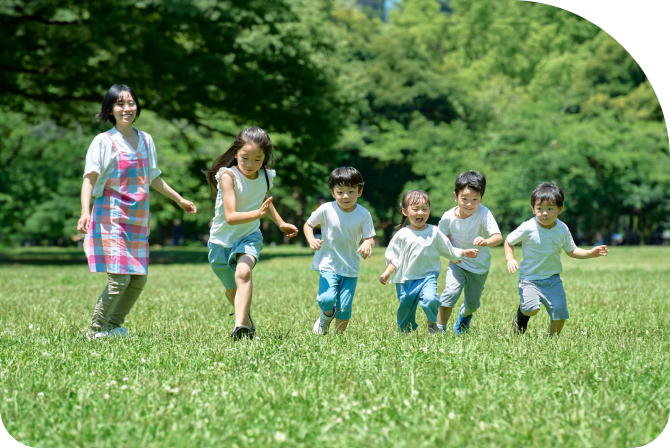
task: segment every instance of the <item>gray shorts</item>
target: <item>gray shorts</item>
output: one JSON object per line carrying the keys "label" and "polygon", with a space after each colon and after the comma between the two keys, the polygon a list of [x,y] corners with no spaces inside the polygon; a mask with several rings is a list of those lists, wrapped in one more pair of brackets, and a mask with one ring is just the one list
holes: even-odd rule
{"label": "gray shorts", "polygon": [[488,273],[480,274],[473,273],[460,267],[450,262],[446,274],[445,288],[440,297],[441,302],[441,306],[453,308],[459,299],[462,291],[464,290],[464,303],[465,311],[470,314],[477,310],[481,305],[480,301]]}
{"label": "gray shorts", "polygon": [[559,274],[555,274],[547,279],[537,280],[520,280],[519,285],[520,305],[522,311],[527,312],[533,311],[540,308],[540,302],[544,305],[552,321],[553,320],[563,320],[569,318],[566,296],[561,279]]}

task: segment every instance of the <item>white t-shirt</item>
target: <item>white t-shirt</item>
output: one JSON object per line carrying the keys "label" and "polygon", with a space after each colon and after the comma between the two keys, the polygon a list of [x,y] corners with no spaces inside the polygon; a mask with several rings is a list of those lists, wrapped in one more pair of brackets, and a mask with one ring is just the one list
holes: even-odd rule
{"label": "white t-shirt", "polygon": [[507,236],[507,242],[511,245],[522,242],[523,259],[519,268],[519,280],[542,280],[562,272],[562,265],[560,259],[561,250],[568,252],[574,251],[577,247],[574,242],[569,230],[564,223],[557,219],[554,228],[546,229],[539,225],[535,217],[523,223],[515,230]]}
{"label": "white t-shirt", "polygon": [[333,201],[322,205],[315,211],[311,215],[307,222],[312,227],[321,226],[322,242],[321,248],[315,252],[311,269],[317,271],[329,271],[345,277],[358,277],[360,269],[361,256],[357,251],[362,240],[376,235],[370,213],[358,203],[352,212],[345,212],[341,210],[336,201]]}
{"label": "white t-shirt", "polygon": [[446,236],[451,236],[454,247],[465,249],[477,248],[479,250],[477,258],[463,258],[462,262],[459,266],[468,271],[478,274],[483,274],[489,271],[491,263],[491,252],[489,247],[475,246],[472,244],[476,237],[481,237],[488,239],[492,234],[501,233],[497,224],[490,210],[481,205],[470,217],[463,219],[455,217],[455,210],[459,207],[455,207],[445,212],[440,221],[438,227]]}
{"label": "white t-shirt", "polygon": [[[118,151],[125,153],[133,153],[137,152],[148,151],[149,171],[150,183],[162,173],[157,166],[157,160],[155,144],[151,136],[147,133],[138,131],[139,139],[137,150],[134,150],[124,138],[122,135],[115,127],[108,131],[110,136],[103,133],[96,136],[89,147],[86,157],[85,171],[84,176],[92,172],[98,173],[99,175],[93,188],[92,197],[97,198],[103,195],[104,188],[106,183],[113,171],[114,165],[117,159],[117,153],[114,148],[110,137],[116,144]],[[143,135],[146,139],[148,147],[145,147]]]}
{"label": "white t-shirt", "polygon": [[[249,179],[238,170],[237,165],[230,168],[223,167],[219,169],[215,176],[217,184],[217,194],[215,206],[215,215],[212,222],[209,241],[230,249],[238,240],[255,232],[260,229],[260,219],[243,224],[231,225],[226,222],[225,218],[220,181],[220,177],[226,172],[232,173],[237,212],[247,212],[260,209],[268,191],[264,169],[259,169],[257,179]],[[273,180],[276,175],[276,170],[266,170],[270,188],[273,186]]]}
{"label": "white t-shirt", "polygon": [[423,279],[430,274],[441,270],[440,255],[456,263],[462,256],[462,249],[454,248],[448,238],[435,226],[428,224],[426,229],[419,231],[414,231],[408,226],[401,229],[394,235],[387,248],[385,255],[388,263],[391,263],[397,268],[390,283],[403,283],[409,280]]}

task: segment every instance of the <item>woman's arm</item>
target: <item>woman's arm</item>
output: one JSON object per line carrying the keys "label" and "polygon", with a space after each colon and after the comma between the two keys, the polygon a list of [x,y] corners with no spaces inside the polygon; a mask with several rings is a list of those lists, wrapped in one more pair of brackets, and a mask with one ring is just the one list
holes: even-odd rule
{"label": "woman's arm", "polygon": [[190,201],[186,200],[174,190],[163,180],[159,177],[157,177],[151,182],[151,186],[165,196],[169,198],[175,202],[183,209],[188,213],[196,213],[197,209],[195,205]]}
{"label": "woman's arm", "polygon": [[268,214],[270,218],[279,228],[283,233],[287,234],[288,238],[292,238],[298,234],[298,228],[292,224],[286,223],[280,216],[272,203],[270,203],[268,209]]}
{"label": "woman's arm", "polygon": [[222,192],[222,197],[225,221],[230,225],[238,225],[248,223],[260,219],[265,216],[272,201],[272,197],[266,199],[258,210],[246,212],[236,212],[236,203],[233,180],[230,174],[225,173],[220,176],[219,182]]}
{"label": "woman's arm", "polygon": [[81,216],[78,221],[77,230],[81,233],[87,233],[91,219],[90,210],[90,204],[92,196],[93,187],[95,184],[99,175],[97,172],[90,172],[85,175],[82,186],[81,195],[81,206],[82,204]]}

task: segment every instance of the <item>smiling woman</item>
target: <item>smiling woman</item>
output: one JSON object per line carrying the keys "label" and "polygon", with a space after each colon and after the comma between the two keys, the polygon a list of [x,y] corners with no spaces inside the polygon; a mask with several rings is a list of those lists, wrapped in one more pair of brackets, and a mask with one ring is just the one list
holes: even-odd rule
{"label": "smiling woman", "polygon": [[[133,90],[124,85],[113,85],[105,96],[97,119],[104,123],[108,121],[114,124],[114,128],[95,137],[88,150],[81,194],[82,213],[77,226],[78,231],[86,234],[84,246],[91,272],[104,272],[108,274],[108,284],[98,300],[87,337],[91,339],[109,336],[128,336],[127,331],[121,326],[143,289],[148,271],[149,249],[148,243],[150,214],[149,209],[149,185],[173,200],[188,213],[196,213],[196,208],[193,203],[184,199],[160,178],[161,171],[157,167],[156,149],[151,136],[134,128],[132,124],[140,114],[141,108]],[[90,210],[91,198],[95,198],[92,214]]]}

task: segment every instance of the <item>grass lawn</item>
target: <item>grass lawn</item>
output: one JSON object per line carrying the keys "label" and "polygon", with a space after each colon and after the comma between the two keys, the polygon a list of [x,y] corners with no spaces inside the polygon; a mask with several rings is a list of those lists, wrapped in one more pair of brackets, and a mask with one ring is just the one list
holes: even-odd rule
{"label": "grass lawn", "polygon": [[[315,302],[318,274],[310,270],[311,251],[292,247],[266,248],[254,273],[253,318],[259,330],[254,341],[229,342],[233,321],[222,287],[207,264],[205,251],[191,248],[178,264],[159,264],[160,252],[154,255],[148,284],[127,321],[132,339],[86,341],[82,337],[107,276],[89,274],[86,264],[68,261],[69,254],[37,257],[29,251],[5,251],[0,270],[0,415],[7,430],[20,442],[35,447],[89,446],[104,447],[182,447],[309,446],[352,447],[493,446],[497,447],[552,446],[636,447],[651,442],[664,429],[670,413],[670,299],[670,248],[612,248],[609,257],[592,260],[563,259],[563,278],[571,316],[559,338],[545,338],[549,320],[544,310],[530,321],[528,333],[521,337],[510,334],[510,323],[518,304],[517,277],[507,274],[502,249],[493,249],[493,264],[483,299],[468,336],[428,336],[424,324],[417,332],[403,336],[395,331],[396,298],[394,286],[382,286],[378,280],[384,266],[383,249],[376,249],[372,259],[363,262],[354,304],[353,318],[345,335],[318,337],[310,332],[319,310]],[[417,322],[426,322],[419,309]]]}

